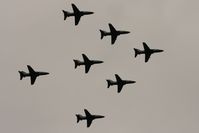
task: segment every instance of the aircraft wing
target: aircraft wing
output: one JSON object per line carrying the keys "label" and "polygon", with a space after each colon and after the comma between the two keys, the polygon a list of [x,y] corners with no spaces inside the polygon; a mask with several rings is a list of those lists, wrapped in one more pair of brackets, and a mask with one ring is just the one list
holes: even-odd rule
{"label": "aircraft wing", "polygon": [[123,85],[122,84],[118,84],[118,93],[120,93],[123,87]]}
{"label": "aircraft wing", "polygon": [[86,108],[85,110],[84,108],[85,115],[89,117],[90,115],[91,117],[91,115]]}
{"label": "aircraft wing", "polygon": [[146,43],[144,42],[143,41],[143,46],[145,51],[151,50],[150,49]]}
{"label": "aircraft wing", "polygon": [[117,32],[115,28],[114,28],[112,24],[109,23],[109,27],[111,32]]}
{"label": "aircraft wing", "polygon": [[89,110],[84,109],[85,114],[87,119],[87,127],[91,127],[90,126],[92,122],[92,119],[90,119],[91,115],[88,111]]}
{"label": "aircraft wing", "polygon": [[115,74],[116,79],[118,87],[118,93],[120,93],[123,87],[122,80],[119,76],[120,75]]}
{"label": "aircraft wing", "polygon": [[82,54],[85,65],[85,73],[89,73],[87,72],[89,71],[91,66],[90,61],[86,55],[84,54]]}
{"label": "aircraft wing", "polygon": [[78,8],[77,8],[75,4],[72,4],[72,6],[74,13],[75,14],[79,12],[80,12]]}
{"label": "aircraft wing", "polygon": [[36,76],[30,76],[31,84],[32,86],[34,84],[36,80]]}
{"label": "aircraft wing", "polygon": [[145,62],[148,62],[149,58],[150,58],[151,54],[149,54],[145,53]]}
{"label": "aircraft wing", "polygon": [[120,75],[116,74],[115,75],[117,82],[121,82],[123,80],[118,76]]}
{"label": "aircraft wing", "polygon": [[78,25],[79,22],[81,17],[79,14],[80,11],[79,10],[75,5],[76,4],[72,4],[72,6],[75,16],[74,14],[75,21],[75,25]]}
{"label": "aircraft wing", "polygon": [[117,32],[115,28],[114,28],[112,24],[109,23],[109,26],[111,34],[111,43],[114,44],[117,38],[116,32]]}
{"label": "aircraft wing", "polygon": [[31,66],[29,65],[27,65],[30,75],[31,73],[35,73],[35,72]]}
{"label": "aircraft wing", "polygon": [[146,63],[149,59],[151,55],[150,50],[150,49],[146,43],[144,42],[143,41],[143,45],[145,53],[145,61]]}
{"label": "aircraft wing", "polygon": [[85,66],[85,73],[89,73],[88,72],[90,69],[91,65],[87,64]]}
{"label": "aircraft wing", "polygon": [[36,76],[33,75],[35,75],[35,71],[33,69],[30,65],[27,65],[29,71],[31,83],[31,85],[33,85],[36,79]]}
{"label": "aircraft wing", "polygon": [[81,17],[78,15],[76,15],[74,16],[75,20],[75,25],[78,25],[79,22]]}
{"label": "aircraft wing", "polygon": [[111,36],[111,44],[114,44],[117,38],[117,36],[113,34]]}
{"label": "aircraft wing", "polygon": [[87,127],[90,127],[91,123],[92,125],[92,120],[88,119],[87,120]]}

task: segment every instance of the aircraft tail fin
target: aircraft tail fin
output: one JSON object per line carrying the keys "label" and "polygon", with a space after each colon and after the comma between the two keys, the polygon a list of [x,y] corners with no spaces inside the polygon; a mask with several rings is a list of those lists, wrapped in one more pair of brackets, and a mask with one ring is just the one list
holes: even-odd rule
{"label": "aircraft tail fin", "polygon": [[79,114],[76,114],[77,120],[77,124],[80,120],[81,121],[83,116]]}
{"label": "aircraft tail fin", "polygon": [[111,80],[106,80],[107,82],[107,88],[109,88],[112,84],[113,86],[113,81]]}
{"label": "aircraft tail fin", "polygon": [[75,70],[77,67],[78,66],[80,65],[80,61],[78,60],[73,60],[75,64]]}
{"label": "aircraft tail fin", "polygon": [[101,36],[101,38],[102,40],[105,35],[106,37],[106,31],[100,30]]}
{"label": "aircraft tail fin", "polygon": [[25,72],[21,71],[18,71],[20,75],[20,80],[22,80],[25,76]]}
{"label": "aircraft tail fin", "polygon": [[137,57],[137,55],[141,53],[141,50],[134,48],[135,53],[135,57]]}
{"label": "aircraft tail fin", "polygon": [[66,20],[66,18],[67,18],[69,13],[67,11],[63,10],[62,11],[64,14],[64,20]]}

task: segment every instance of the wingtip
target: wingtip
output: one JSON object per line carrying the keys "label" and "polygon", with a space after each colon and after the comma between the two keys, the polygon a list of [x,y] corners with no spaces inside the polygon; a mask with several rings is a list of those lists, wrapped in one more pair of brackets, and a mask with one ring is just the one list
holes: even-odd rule
{"label": "wingtip", "polygon": [[147,43],[145,42],[141,43],[144,45],[147,45]]}
{"label": "wingtip", "polygon": [[117,74],[115,74],[115,77],[120,76]]}

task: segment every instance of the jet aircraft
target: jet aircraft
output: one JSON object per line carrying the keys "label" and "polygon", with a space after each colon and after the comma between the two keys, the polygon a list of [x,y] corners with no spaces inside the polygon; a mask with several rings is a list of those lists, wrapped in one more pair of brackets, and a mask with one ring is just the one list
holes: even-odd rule
{"label": "jet aircraft", "polygon": [[107,32],[100,29],[101,37],[102,40],[104,36],[111,36],[111,44],[113,45],[114,44],[116,40],[119,35],[131,33],[128,31],[120,31],[115,29],[112,24],[109,23],[108,26],[109,24],[110,32]]}
{"label": "jet aircraft", "polygon": [[43,75],[47,75],[50,73],[46,72],[42,72],[36,71],[29,65],[27,65],[27,67],[29,71],[29,73],[27,73],[23,71],[18,71],[20,74],[20,80],[21,80],[26,77],[30,77],[31,83],[32,86],[35,82],[37,77]]}
{"label": "jet aircraft", "polygon": [[103,118],[106,116],[97,115],[93,115],[88,112],[88,110],[84,109],[85,115],[85,116],[80,115],[82,114],[76,114],[77,119],[77,123],[82,120],[87,120],[87,127],[91,127],[89,126],[91,125],[93,120]]}
{"label": "jet aircraft", "polygon": [[85,65],[85,73],[89,73],[88,72],[90,69],[91,65],[103,63],[103,61],[95,60],[91,60],[84,54],[82,54],[83,60],[85,61],[73,60],[75,64],[75,69],[78,67],[76,66]]}
{"label": "jet aircraft", "polygon": [[81,11],[77,8],[75,4],[71,4],[73,9],[73,13],[63,10],[62,10],[64,14],[64,19],[65,21],[67,17],[69,17],[74,16],[75,20],[75,25],[79,25],[78,24],[82,16],[86,15],[90,15],[94,13],[95,12],[85,11]]}
{"label": "jet aircraft", "polygon": [[124,85],[129,84],[136,83],[136,81],[127,80],[123,80],[118,76],[120,75],[115,74],[116,80],[117,81],[108,80],[110,79],[106,80],[107,82],[107,88],[111,87],[109,86],[117,85],[118,86],[117,90],[118,88],[117,92],[120,93]]}
{"label": "jet aircraft", "polygon": [[163,50],[157,49],[150,49],[146,43],[144,41],[143,44],[144,50],[141,50],[134,48],[135,53],[135,57],[137,57],[137,55],[144,54],[145,54],[145,62],[148,62],[149,59],[152,54],[155,53],[163,52]]}

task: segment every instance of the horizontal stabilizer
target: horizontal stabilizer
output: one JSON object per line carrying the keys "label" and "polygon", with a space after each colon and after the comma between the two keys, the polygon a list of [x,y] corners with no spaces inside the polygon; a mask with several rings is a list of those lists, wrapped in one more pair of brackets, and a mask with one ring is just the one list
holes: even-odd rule
{"label": "horizontal stabilizer", "polygon": [[73,60],[75,64],[75,70],[77,67],[78,66],[80,65],[80,61],[78,60]]}
{"label": "horizontal stabilizer", "polygon": [[20,75],[20,80],[22,80],[25,76],[26,73],[22,71],[18,71]]}
{"label": "horizontal stabilizer", "polygon": [[81,119],[82,121],[82,118],[83,116],[79,114],[76,114],[77,120],[77,124]]}
{"label": "horizontal stabilizer", "polygon": [[135,57],[137,57],[137,55],[141,53],[141,50],[134,48],[135,53]]}
{"label": "horizontal stabilizer", "polygon": [[112,84],[113,86],[113,81],[111,80],[106,80],[107,82],[107,88],[109,88]]}
{"label": "horizontal stabilizer", "polygon": [[101,38],[102,40],[105,35],[106,31],[100,30],[101,36]]}
{"label": "horizontal stabilizer", "polygon": [[64,14],[64,19],[65,21],[68,16],[68,12],[63,10],[62,10]]}

